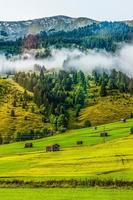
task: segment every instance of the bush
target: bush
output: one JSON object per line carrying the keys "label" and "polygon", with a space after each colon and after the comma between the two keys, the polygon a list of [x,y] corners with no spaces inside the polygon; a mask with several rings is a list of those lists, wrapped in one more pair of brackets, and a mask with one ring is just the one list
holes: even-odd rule
{"label": "bush", "polygon": [[15,112],[13,108],[11,111],[11,117],[15,117]]}
{"label": "bush", "polygon": [[130,134],[133,134],[133,127],[131,127],[130,132]]}
{"label": "bush", "polygon": [[24,120],[27,121],[28,119],[27,115],[26,117],[25,115]]}
{"label": "bush", "polygon": [[66,128],[61,126],[61,127],[58,128],[59,133],[64,133],[67,129]]}
{"label": "bush", "polygon": [[130,118],[133,118],[133,113],[131,113]]}
{"label": "bush", "polygon": [[16,138],[15,136],[16,141],[20,141],[33,140],[34,138],[34,130],[20,130],[22,131],[17,131],[16,134]]}
{"label": "bush", "polygon": [[87,119],[84,123],[84,127],[91,127],[91,122],[88,120]]}

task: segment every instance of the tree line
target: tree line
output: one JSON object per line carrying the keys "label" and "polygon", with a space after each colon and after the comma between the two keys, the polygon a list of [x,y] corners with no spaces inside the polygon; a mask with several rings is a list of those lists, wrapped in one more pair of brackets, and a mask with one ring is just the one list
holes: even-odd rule
{"label": "tree line", "polygon": [[110,95],[113,90],[117,90],[122,93],[131,93],[129,94],[133,95],[133,78],[128,77],[128,76],[120,71],[117,71],[114,69],[109,72],[111,73],[102,72],[102,73],[97,70],[94,70],[92,74],[93,74],[93,76],[95,84],[100,86],[100,95],[103,96],[107,96],[109,91]]}
{"label": "tree line", "polygon": [[117,43],[122,42],[127,42],[132,41],[133,37],[133,27],[131,27],[124,23],[120,22],[103,22],[99,23],[94,23],[85,27],[79,28],[72,31],[67,32],[63,31],[57,32],[47,33],[44,31],[39,34],[40,42],[43,47],[46,48],[52,45],[53,45],[58,48],[67,47],[73,47],[73,45],[82,47],[83,48],[92,49],[96,48],[101,49],[105,49],[108,51],[115,51],[117,47]]}

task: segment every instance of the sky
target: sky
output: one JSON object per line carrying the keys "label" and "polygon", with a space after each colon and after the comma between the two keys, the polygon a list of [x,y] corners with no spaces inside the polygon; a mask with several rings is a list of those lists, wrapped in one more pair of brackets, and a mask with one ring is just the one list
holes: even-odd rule
{"label": "sky", "polygon": [[65,15],[73,17],[87,17],[93,19],[100,20],[98,21],[106,20],[110,21],[125,20],[133,20],[133,0],[0,0],[0,21],[18,21],[32,19],[46,17],[58,15]]}

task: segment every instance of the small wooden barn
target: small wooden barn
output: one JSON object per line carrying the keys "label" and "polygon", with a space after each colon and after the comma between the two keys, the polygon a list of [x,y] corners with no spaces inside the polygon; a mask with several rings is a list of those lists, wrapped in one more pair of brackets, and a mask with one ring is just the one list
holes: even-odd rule
{"label": "small wooden barn", "polygon": [[83,141],[77,141],[77,145],[82,145],[83,143]]}
{"label": "small wooden barn", "polygon": [[120,122],[126,123],[126,118],[124,118],[120,120],[122,121]]}
{"label": "small wooden barn", "polygon": [[33,146],[33,144],[31,143],[25,143],[25,148],[32,148]]}
{"label": "small wooden barn", "polygon": [[59,144],[56,144],[52,145],[46,146],[46,152],[51,152],[60,151],[60,145]]}
{"label": "small wooden barn", "polygon": [[101,132],[100,135],[102,137],[107,137],[108,135],[108,133],[106,132]]}
{"label": "small wooden barn", "polygon": [[95,126],[94,125],[93,130],[97,130],[97,126]]}

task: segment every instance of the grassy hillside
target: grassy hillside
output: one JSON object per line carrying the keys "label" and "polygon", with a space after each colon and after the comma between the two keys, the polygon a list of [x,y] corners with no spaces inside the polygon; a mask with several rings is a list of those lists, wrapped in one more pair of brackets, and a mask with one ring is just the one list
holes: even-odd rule
{"label": "grassy hillside", "polygon": [[123,190],[105,189],[81,189],[83,188],[73,189],[68,188],[66,189],[53,188],[51,189],[1,189],[0,192],[0,198],[5,200],[9,200],[11,196],[12,198],[12,200],[30,200],[28,199],[37,200],[35,199],[44,200],[42,199],[49,200],[65,200],[69,199],[73,200],[82,199],[86,200],[91,199],[96,200],[100,199],[101,200],[112,200],[116,199],[127,200],[132,200],[133,192],[132,190],[122,189]]}
{"label": "grassy hillside", "polygon": [[85,121],[87,119],[91,121],[92,125],[102,124],[112,122],[117,121],[123,118],[126,118],[130,116],[131,112],[133,112],[133,97],[127,94],[120,94],[117,96],[110,96],[102,98],[102,97],[97,98],[97,100],[92,105],[88,104],[85,108],[81,110],[80,115],[78,119],[79,121],[79,125],[83,125]]}
{"label": "grassy hillside", "polygon": [[[106,125],[106,127],[100,125],[96,131],[91,128],[87,129],[83,129],[71,131],[67,133],[39,140],[33,141],[33,149],[24,149],[24,142],[16,143],[5,145],[0,145],[0,155],[1,153],[0,162],[0,177],[7,177],[21,179],[35,179],[39,180],[52,179],[60,179],[64,178],[71,179],[73,176],[75,179],[80,178],[88,178],[93,177],[102,179],[104,178],[108,178],[132,180],[133,178],[133,157],[132,148],[133,136],[129,136],[130,129],[133,125],[133,120],[128,120],[127,124],[119,122],[111,124]],[[52,144],[57,143],[61,145],[61,151],[57,152],[50,153],[46,153],[45,150],[46,145]],[[99,137],[99,133],[105,129],[109,134],[107,139]],[[78,140],[82,140],[84,142],[83,146],[77,146],[76,143]]]}
{"label": "grassy hillside", "polygon": [[[11,79],[0,79],[0,90],[2,87],[2,91],[0,94],[0,122],[1,120],[0,133],[2,135],[6,135],[6,137],[10,137],[17,132],[16,131],[41,129],[45,127],[52,130],[52,126],[50,124],[42,122],[43,115],[41,115],[39,109],[33,101],[33,95],[30,91],[28,94],[31,98],[28,102],[28,104],[25,109],[23,106],[24,100],[20,98],[22,98],[24,94],[24,88],[19,85]],[[88,95],[88,99],[85,105],[81,110],[77,119],[75,116],[75,111],[70,110],[69,114],[70,116],[69,125],[69,129],[75,129],[83,127],[86,120],[89,120],[93,126],[94,125],[106,124],[112,122],[118,121],[122,118],[130,117],[130,116],[133,111],[133,96],[126,94],[122,94],[117,91],[112,91],[113,94],[106,97],[99,97],[99,88],[92,84],[89,90]],[[12,108],[15,112],[15,117],[12,117],[11,114]],[[17,96],[16,104],[14,107],[14,102],[15,96]],[[32,112],[32,107],[34,107],[34,112]]]}
{"label": "grassy hillside", "polygon": [[[11,79],[0,79],[0,88],[2,91],[0,95],[0,134],[2,135],[6,135],[5,137],[11,136],[17,131],[21,130],[40,129],[44,127],[49,127],[49,124],[44,124],[42,121],[42,116],[39,112],[38,108],[37,107],[33,102],[32,97],[33,96],[32,93],[28,92],[28,94],[31,98],[32,99],[28,101],[28,106],[27,104],[25,108],[23,108],[24,99],[23,101],[24,90],[25,89],[21,87]],[[12,117],[11,114],[12,108],[15,112],[15,117]],[[15,96],[17,96],[16,102],[14,106],[14,100]],[[34,112],[32,112],[32,107],[34,107]]]}
{"label": "grassy hillside", "polygon": [[94,85],[90,88],[89,92],[89,96],[87,104],[81,111],[79,115],[78,120],[74,125],[77,126],[83,126],[85,121],[89,119],[92,125],[104,124],[112,122],[118,121],[123,118],[129,118],[131,114],[133,111],[133,96],[132,96],[129,94],[124,93],[120,93],[116,90],[110,92],[112,93],[107,95],[109,96],[105,97],[100,97],[99,94],[99,87],[97,87]]}

